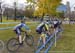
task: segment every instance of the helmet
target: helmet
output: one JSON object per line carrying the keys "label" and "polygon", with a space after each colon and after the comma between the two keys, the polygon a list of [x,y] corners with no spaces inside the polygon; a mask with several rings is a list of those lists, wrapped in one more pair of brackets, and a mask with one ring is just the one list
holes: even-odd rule
{"label": "helmet", "polygon": [[45,19],[43,20],[48,22],[49,20],[49,18],[43,18]]}
{"label": "helmet", "polygon": [[26,17],[24,17],[21,21],[21,23],[25,23]]}
{"label": "helmet", "polygon": [[23,20],[21,20],[21,23],[25,23],[25,21]]}

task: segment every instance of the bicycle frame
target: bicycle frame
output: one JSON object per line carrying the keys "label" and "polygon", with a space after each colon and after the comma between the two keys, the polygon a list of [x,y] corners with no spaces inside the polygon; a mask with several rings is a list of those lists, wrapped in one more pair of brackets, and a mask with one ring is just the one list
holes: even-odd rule
{"label": "bicycle frame", "polygon": [[28,38],[28,35],[26,31],[24,31],[24,35],[22,39],[23,42],[26,38],[27,36]]}
{"label": "bicycle frame", "polygon": [[24,41],[27,36],[27,32],[24,32],[24,35],[22,41]]}

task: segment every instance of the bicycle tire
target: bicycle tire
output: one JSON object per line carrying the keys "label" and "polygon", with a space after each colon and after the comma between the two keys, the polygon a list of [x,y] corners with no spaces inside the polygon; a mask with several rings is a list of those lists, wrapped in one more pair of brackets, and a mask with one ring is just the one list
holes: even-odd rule
{"label": "bicycle tire", "polygon": [[34,44],[34,40],[32,35],[28,35],[25,39],[26,44],[29,46],[33,46]]}
{"label": "bicycle tire", "polygon": [[40,40],[38,40],[37,49],[41,47],[43,44],[42,40],[38,39]]}
{"label": "bicycle tire", "polygon": [[[12,39],[9,39],[6,45],[7,50],[11,52],[16,52],[19,48],[19,43],[18,39],[14,38],[10,38]],[[16,46],[17,46],[17,47],[16,48]]]}
{"label": "bicycle tire", "polygon": [[1,39],[0,42],[0,51],[4,50],[4,43]]}

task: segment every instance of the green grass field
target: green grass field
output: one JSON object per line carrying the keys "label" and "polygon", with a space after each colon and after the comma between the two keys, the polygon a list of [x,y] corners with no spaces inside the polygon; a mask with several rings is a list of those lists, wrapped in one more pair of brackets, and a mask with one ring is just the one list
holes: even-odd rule
{"label": "green grass field", "polygon": [[[10,39],[8,38],[16,35],[15,33],[14,35],[13,28],[6,30],[0,30],[0,39],[5,40],[3,41]],[[32,31],[32,32],[30,33],[35,34],[35,29],[37,25],[38,24],[32,23],[27,22],[27,24],[30,28]],[[0,28],[4,28],[11,27],[13,27],[17,24],[0,24]]]}
{"label": "green grass field", "polygon": [[64,25],[63,28],[64,26],[64,31],[62,36],[61,39],[60,38],[57,42],[57,47],[55,47],[53,46],[51,50],[52,51],[57,51],[57,53],[60,51],[60,53],[75,53],[75,25]]}
{"label": "green grass field", "polygon": [[[57,47],[54,47],[54,46],[51,48],[50,52],[53,51],[69,51],[70,53],[73,51],[75,51],[75,25],[70,25],[66,24],[68,25],[63,25],[64,31],[62,36],[57,42]],[[7,29],[9,30],[0,30],[0,38],[1,40],[6,41],[10,38],[15,36],[16,34],[15,35],[12,29]],[[29,25],[31,30],[32,30],[31,34],[36,37],[39,35],[37,33],[36,35],[35,29],[37,25],[36,23],[36,25],[33,23],[28,23],[28,25]],[[16,24],[10,24],[12,25],[8,24],[10,25],[5,24],[7,25],[4,24],[0,24],[0,28],[3,27],[10,26],[14,26]],[[63,53],[69,53],[67,52],[62,52]],[[57,52],[57,53],[61,53],[61,52]],[[35,37],[35,39],[36,39],[36,38]],[[70,51],[71,51],[71,52],[70,52]]]}

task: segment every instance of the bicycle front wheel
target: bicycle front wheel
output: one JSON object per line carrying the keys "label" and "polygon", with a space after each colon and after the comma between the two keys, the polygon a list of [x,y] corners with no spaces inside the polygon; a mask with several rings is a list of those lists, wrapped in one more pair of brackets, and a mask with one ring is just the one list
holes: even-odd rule
{"label": "bicycle front wheel", "polygon": [[42,40],[40,39],[39,38],[37,45],[37,49],[41,47],[43,44]]}
{"label": "bicycle front wheel", "polygon": [[28,35],[25,39],[26,44],[29,46],[33,46],[34,44],[34,40],[32,35]]}
{"label": "bicycle front wheel", "polygon": [[12,52],[16,52],[19,48],[19,43],[18,39],[14,38],[12,38],[8,40],[6,47],[8,51]]}
{"label": "bicycle front wheel", "polygon": [[0,41],[0,50],[1,52],[4,48],[4,43],[1,39]]}

